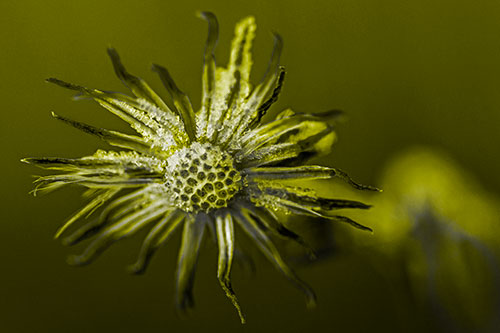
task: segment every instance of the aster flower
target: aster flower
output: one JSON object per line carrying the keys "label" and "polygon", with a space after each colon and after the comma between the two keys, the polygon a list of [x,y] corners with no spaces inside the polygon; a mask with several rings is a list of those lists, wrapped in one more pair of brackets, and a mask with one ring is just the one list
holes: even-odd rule
{"label": "aster flower", "polygon": [[[141,79],[127,72],[115,50],[107,49],[116,74],[131,91],[132,96],[83,87],[52,78],[46,81],[78,92],[79,96],[90,98],[128,123],[138,134],[132,135],[96,127],[53,114],[56,119],[99,138],[111,145],[125,150],[119,152],[98,150],[94,155],[77,158],[27,158],[22,161],[60,173],[37,178],[34,193],[50,191],[71,183],[85,187],[88,203],[66,221],[56,234],[57,239],[76,221],[98,214],[94,220],[87,221],[63,238],[63,244],[72,245],[88,239],[90,243],[83,253],[69,258],[70,264],[81,265],[89,263],[114,242],[132,235],[143,228],[150,228],[135,263],[130,267],[133,273],[143,273],[155,251],[166,243],[176,229],[182,229],[182,243],[179,251],[176,281],[176,305],[182,311],[193,306],[193,280],[200,245],[207,230],[213,235],[219,249],[217,275],[222,288],[237,310],[242,322],[244,318],[232,287],[230,277],[233,260],[239,253],[235,236],[235,229],[248,235],[263,254],[296,286],[304,292],[309,306],[315,303],[315,294],[283,260],[272,240],[273,234],[306,245],[300,236],[287,228],[276,216],[279,212],[326,218],[347,223],[364,230],[370,229],[334,212],[341,208],[369,208],[362,202],[318,197],[313,190],[299,187],[292,183],[296,180],[327,179],[338,177],[359,189],[375,189],[357,184],[341,171],[330,167],[303,164],[311,157],[328,153],[336,137],[332,127],[324,119],[336,115],[336,111],[319,114],[303,114],[287,109],[265,125],[261,121],[280,93],[286,71],[278,65],[283,42],[278,35],[274,35],[274,48],[267,71],[260,83],[253,88],[249,79],[252,64],[251,47],[256,28],[253,17],[247,17],[236,25],[228,67],[216,67],[214,52],[218,37],[218,22],[213,14],[204,11],[200,16],[208,22],[209,30],[204,55],[201,108],[195,111],[188,97],[177,87],[167,69],[158,65],[152,65],[171,97],[173,109]],[[100,214],[94,213],[102,206]]]}

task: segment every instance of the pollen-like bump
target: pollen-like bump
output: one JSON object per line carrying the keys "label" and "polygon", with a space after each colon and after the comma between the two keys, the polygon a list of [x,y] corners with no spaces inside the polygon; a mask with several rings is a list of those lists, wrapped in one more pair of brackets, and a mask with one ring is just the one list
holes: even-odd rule
{"label": "pollen-like bump", "polygon": [[[175,204],[186,212],[194,212],[203,211],[208,212],[211,210],[226,207],[228,203],[241,188],[239,173],[235,170],[231,156],[217,147],[209,144],[201,144],[195,141],[190,147],[184,148],[176,152],[168,158],[167,162],[169,170],[165,173],[164,182],[166,192],[171,191],[171,195]],[[178,176],[175,176],[174,170],[181,169]],[[175,184],[176,186],[173,190],[169,188],[169,184]],[[203,166],[200,160],[204,161]],[[231,179],[227,176],[232,175]],[[199,167],[204,171],[200,171]]]}

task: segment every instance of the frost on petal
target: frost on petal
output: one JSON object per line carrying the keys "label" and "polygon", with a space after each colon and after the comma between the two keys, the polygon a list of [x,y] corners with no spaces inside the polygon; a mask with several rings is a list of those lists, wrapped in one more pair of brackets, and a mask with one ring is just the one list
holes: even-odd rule
{"label": "frost on petal", "polygon": [[53,78],[48,78],[47,82],[53,83],[65,88],[76,91],[93,99],[103,107],[123,120],[130,124],[133,129],[143,136],[144,140],[154,145],[158,145],[165,150],[168,150],[172,144],[184,144],[187,138],[181,126],[182,124],[178,116],[170,112],[160,112],[144,99],[136,100],[121,94],[109,93],[96,89],[89,88],[65,82],[61,80]]}
{"label": "frost on petal", "polygon": [[234,116],[234,122],[236,126],[234,130],[233,142],[237,142],[239,139],[247,130],[250,124],[256,125],[260,119],[267,110],[267,108],[263,113],[260,108],[265,102],[268,95],[271,91],[274,84],[275,86],[274,100],[276,99],[280,92],[284,76],[284,70],[280,69],[279,62],[283,45],[281,37],[277,34],[275,34],[275,40],[272,54],[267,71],[259,85],[257,85],[245,102],[238,110],[238,114]]}
{"label": "frost on petal", "polygon": [[303,150],[297,154],[300,154],[304,157],[312,157],[329,153],[336,137],[333,127],[325,122],[323,117],[310,114],[295,114],[290,109],[286,109],[286,115],[246,133],[240,140],[241,149],[236,154],[236,158],[241,161],[250,160],[253,158],[252,154],[263,148],[280,143],[289,143],[296,144]]}
{"label": "frost on petal", "polygon": [[356,182],[344,172],[338,169],[329,167],[313,165],[304,165],[306,166],[288,167],[254,167],[245,169],[244,171],[250,179],[261,180],[296,180],[300,179],[304,180],[323,179],[328,179],[337,177],[344,181],[355,188],[360,190],[381,191],[374,187],[360,184]]}
{"label": "frost on petal", "polygon": [[22,161],[36,165],[43,168],[56,169],[65,172],[60,174],[44,176],[39,177],[35,182],[35,194],[39,191],[49,192],[67,184],[76,184],[90,188],[103,189],[121,188],[142,186],[160,181],[162,180],[165,162],[156,158],[138,154],[137,152],[109,152],[98,150],[94,155],[76,159],[50,158],[27,158]]}
{"label": "frost on petal", "polygon": [[202,80],[202,99],[200,112],[198,113],[196,118],[197,130],[197,137],[202,138],[206,137],[207,126],[214,96],[214,92],[216,83],[216,65],[214,52],[218,39],[219,31],[219,27],[217,19],[213,13],[209,12],[202,12],[198,15],[208,22],[208,34],[205,46],[204,55],[204,60]]}
{"label": "frost on petal", "polygon": [[82,131],[98,137],[102,140],[111,145],[119,147],[137,151],[149,155],[154,154],[153,147],[139,136],[130,135],[115,131],[99,128],[80,122],[72,120],[56,114],[52,113],[53,117],[73,127]]}
{"label": "frost on petal", "polygon": [[166,213],[168,207],[164,206],[162,202],[156,202],[131,213],[115,221],[98,233],[96,235],[92,242],[87,247],[81,255],[73,255],[68,258],[68,262],[73,265],[82,265],[87,264],[94,260],[100,254],[111,245],[115,242],[123,238],[131,235]]}
{"label": "frost on petal", "polygon": [[234,129],[233,116],[233,109],[242,103],[242,100],[248,96],[251,88],[249,81],[249,77],[252,64],[251,49],[256,27],[254,17],[247,17],[239,22],[236,26],[235,31],[235,36],[232,41],[230,58],[229,63],[227,68],[218,67],[216,71],[216,84],[211,109],[207,131],[207,136],[211,141],[216,139],[220,131],[223,136],[231,135]]}
{"label": "frost on petal", "polygon": [[177,112],[180,116],[183,122],[183,128],[188,136],[190,141],[195,140],[196,136],[195,114],[191,103],[187,95],[178,88],[170,74],[167,69],[159,65],[153,64],[152,68],[160,77],[164,85],[172,98]]}

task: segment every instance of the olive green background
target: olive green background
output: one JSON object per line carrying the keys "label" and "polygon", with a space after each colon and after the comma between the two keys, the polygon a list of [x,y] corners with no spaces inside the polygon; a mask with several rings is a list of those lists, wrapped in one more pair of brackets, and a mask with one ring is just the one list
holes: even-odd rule
{"label": "olive green background", "polygon": [[375,184],[387,158],[413,144],[425,144],[445,150],[471,172],[492,192],[500,192],[499,153],[500,123],[500,1],[418,0],[220,1],[0,1],[0,72],[2,167],[0,243],[0,332],[166,332],[217,331],[304,332],[308,330],[348,332],[363,331],[418,331],[428,326],[424,314],[410,311],[399,317],[394,314],[412,308],[387,296],[387,283],[359,257],[344,254],[297,270],[314,287],[319,297],[317,310],[305,310],[302,296],[259,256],[255,276],[236,267],[233,275],[235,287],[249,324],[241,326],[233,308],[218,286],[215,272],[216,252],[208,242],[200,259],[195,288],[197,307],[187,320],[178,319],[173,308],[174,267],[179,243],[178,236],[159,252],[145,277],[129,276],[123,268],[135,259],[143,234],[115,245],[93,264],[83,268],[69,267],[64,256],[82,250],[65,248],[51,238],[58,225],[81,204],[80,190],[71,188],[38,198],[29,195],[33,175],[42,172],[18,161],[25,156],[54,156],[77,157],[106,145],[51,118],[50,111],[99,126],[126,131],[128,126],[90,101],[72,102],[70,92],[44,82],[50,76],[100,89],[125,91],[114,74],[105,51],[107,46],[116,47],[129,71],[145,79],[162,94],[161,84],[149,68],[152,61],[166,66],[194,104],[199,106],[203,44],[206,37],[206,23],[195,16],[197,10],[211,10],[218,16],[221,32],[216,55],[220,64],[226,63],[234,24],[249,13],[256,16],[258,27],[254,50],[254,83],[264,71],[272,48],[271,30],[279,32],[286,42],[282,62],[289,74],[275,111],[291,105],[296,111],[316,112],[338,107],[348,113],[349,120],[338,129],[340,139],[333,154],[321,162],[340,167],[364,183]]}

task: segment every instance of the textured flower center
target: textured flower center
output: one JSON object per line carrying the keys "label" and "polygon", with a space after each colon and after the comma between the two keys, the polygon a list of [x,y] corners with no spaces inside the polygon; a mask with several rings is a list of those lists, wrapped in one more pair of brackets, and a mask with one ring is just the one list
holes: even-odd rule
{"label": "textured flower center", "polygon": [[190,147],[179,150],[167,159],[168,165],[165,175],[165,185],[172,195],[174,203],[176,206],[187,212],[209,211],[215,209],[226,207],[228,203],[241,187],[241,174],[234,168],[232,157],[227,153],[222,151],[216,146],[194,142]]}

